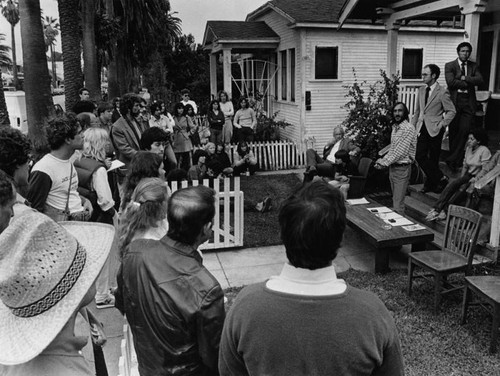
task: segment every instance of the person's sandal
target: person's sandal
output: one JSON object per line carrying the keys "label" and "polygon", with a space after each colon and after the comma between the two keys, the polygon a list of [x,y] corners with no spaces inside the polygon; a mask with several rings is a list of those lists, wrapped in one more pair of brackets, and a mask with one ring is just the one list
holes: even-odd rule
{"label": "person's sandal", "polygon": [[111,308],[115,307],[115,297],[112,295],[110,295],[104,300],[100,302],[96,302],[96,307],[99,309]]}

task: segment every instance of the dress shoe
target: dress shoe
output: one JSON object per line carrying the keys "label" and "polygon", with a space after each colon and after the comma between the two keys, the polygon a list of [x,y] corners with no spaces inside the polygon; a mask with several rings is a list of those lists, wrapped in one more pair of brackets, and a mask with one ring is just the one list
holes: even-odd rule
{"label": "dress shoe", "polygon": [[424,185],[422,189],[421,188],[420,193],[425,193],[435,191],[436,188],[432,187],[429,187]]}

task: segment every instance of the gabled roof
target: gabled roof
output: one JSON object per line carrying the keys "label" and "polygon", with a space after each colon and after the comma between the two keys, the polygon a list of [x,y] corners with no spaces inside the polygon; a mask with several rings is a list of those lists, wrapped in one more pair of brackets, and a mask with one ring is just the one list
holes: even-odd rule
{"label": "gabled roof", "polygon": [[334,23],[338,22],[339,13],[344,4],[345,0],[272,0],[257,9],[248,15],[246,19],[250,21],[262,14],[270,10],[274,10],[281,14],[285,17],[289,19],[291,23],[308,23],[312,22],[317,23]]}
{"label": "gabled roof", "polygon": [[247,21],[208,21],[205,32],[204,40],[204,44],[209,44],[214,41],[223,40],[247,40],[270,39],[280,38],[265,22],[261,21],[245,22]]}

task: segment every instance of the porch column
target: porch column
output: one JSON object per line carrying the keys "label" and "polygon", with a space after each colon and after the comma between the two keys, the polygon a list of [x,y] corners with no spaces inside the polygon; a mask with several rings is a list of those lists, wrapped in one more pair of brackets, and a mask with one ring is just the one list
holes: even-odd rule
{"label": "porch column", "polygon": [[387,21],[385,25],[387,32],[387,63],[386,72],[388,75],[390,77],[397,74],[397,53],[398,31],[400,27],[400,23],[393,21]]}
{"label": "porch column", "polygon": [[229,98],[232,98],[232,94],[231,90],[232,86],[231,81],[231,49],[223,49],[223,85],[224,89],[228,94]]}
{"label": "porch column", "polygon": [[489,240],[490,245],[498,249],[499,245],[500,229],[500,176],[497,176],[495,186],[494,202],[493,204],[492,219],[490,237],[490,242]]}
{"label": "porch column", "polygon": [[212,97],[211,99],[217,98],[217,55],[212,53],[211,53],[209,57],[210,75],[210,92]]}
{"label": "porch column", "polygon": [[461,13],[465,16],[465,40],[471,44],[473,48],[470,59],[477,62],[477,57],[478,41],[480,30],[480,15],[485,11],[486,5],[486,0],[463,0],[459,1],[459,5]]}

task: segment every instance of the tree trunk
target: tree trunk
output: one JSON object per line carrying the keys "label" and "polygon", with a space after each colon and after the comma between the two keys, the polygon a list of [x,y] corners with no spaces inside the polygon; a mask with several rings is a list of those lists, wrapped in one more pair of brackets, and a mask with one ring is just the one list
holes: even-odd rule
{"label": "tree trunk", "polygon": [[[108,66],[108,101],[110,101],[117,97],[121,96],[118,80],[118,71],[116,51],[116,44],[113,48],[113,55],[111,60]],[[110,18],[114,18],[114,9],[113,0],[106,0],[106,12]]]}
{"label": "tree trunk", "polygon": [[90,91],[90,99],[94,101],[101,101],[101,92],[99,82],[99,73],[97,61],[95,38],[95,27],[94,27],[96,8],[96,0],[86,0],[82,2],[82,29],[83,35],[82,39],[83,51],[84,67],[85,87]]}
{"label": "tree trunk", "polygon": [[12,54],[13,72],[13,84],[15,88],[16,91],[20,89],[18,76],[17,61],[16,53],[15,32],[15,27],[12,23],[11,26],[11,40],[12,46],[11,50]]}
{"label": "tree trunk", "polygon": [[65,103],[66,111],[71,111],[76,102],[79,101],[79,89],[83,87],[83,78],[81,66],[81,39],[79,31],[80,20],[78,14],[79,4],[79,0],[58,0],[58,5],[61,33],[63,60],[65,92]]}
{"label": "tree trunk", "polygon": [[57,88],[57,75],[56,68],[55,55],[54,46],[52,43],[50,46],[51,61],[52,71],[52,86],[53,88]]}
{"label": "tree trunk", "polygon": [[39,0],[20,0],[19,3],[23,56],[24,76],[24,86],[26,102],[28,127],[28,135],[32,142],[36,152],[43,152],[47,144],[44,134],[43,125],[46,118],[54,113],[54,108],[50,86],[50,78],[48,69],[45,49],[45,45]]}
{"label": "tree trunk", "polygon": [[9,115],[6,105],[5,97],[3,89],[3,85],[1,69],[0,71],[0,128],[4,126],[10,126],[10,122]]}

